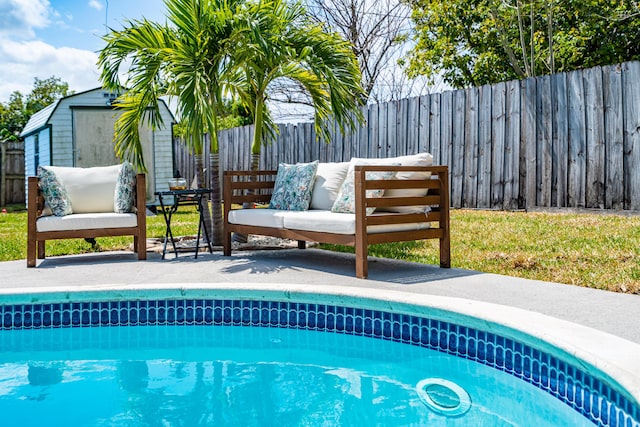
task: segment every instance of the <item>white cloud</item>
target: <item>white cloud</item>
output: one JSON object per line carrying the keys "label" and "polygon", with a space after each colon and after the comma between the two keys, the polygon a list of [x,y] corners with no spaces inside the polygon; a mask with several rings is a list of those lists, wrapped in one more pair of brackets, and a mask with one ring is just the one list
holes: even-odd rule
{"label": "white cloud", "polygon": [[0,0],[0,102],[7,102],[11,93],[19,90],[24,96],[33,89],[34,78],[44,79],[55,76],[68,83],[71,90],[79,92],[100,86],[96,51],[102,48],[104,43],[99,39],[105,30],[102,26],[105,19],[103,15],[108,6],[110,15],[135,18],[143,10],[160,14],[162,0],[138,0],[126,2],[105,2],[105,0],[85,0],[78,2],[67,2],[48,0]]}
{"label": "white cloud", "polygon": [[90,7],[96,9],[97,11],[101,11],[105,8],[104,7],[103,3],[97,0],[90,0],[88,4]]}
{"label": "white cloud", "polygon": [[46,27],[49,23],[50,8],[50,4],[48,0],[0,0],[0,34],[10,35],[17,38],[30,38],[34,36],[34,29]]}
{"label": "white cloud", "polygon": [[100,86],[96,64],[97,60],[97,54],[91,51],[65,47],[58,48],[41,41],[13,41],[0,38],[0,55],[3,59],[3,63],[0,69],[0,102],[8,101],[10,94],[17,90],[25,95],[32,90],[35,77],[45,79],[54,75],[69,84],[70,89],[79,92]]}

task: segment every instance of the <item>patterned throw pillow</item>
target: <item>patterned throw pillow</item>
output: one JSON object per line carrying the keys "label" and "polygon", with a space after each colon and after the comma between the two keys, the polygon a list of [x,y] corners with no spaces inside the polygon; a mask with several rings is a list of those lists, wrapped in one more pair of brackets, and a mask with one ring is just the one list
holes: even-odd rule
{"label": "patterned throw pillow", "polygon": [[[331,209],[332,212],[341,213],[355,213],[355,175],[354,168],[351,167],[341,187],[337,197]],[[396,173],[391,171],[378,171],[374,172],[366,172],[366,179],[381,180],[385,180],[392,179]],[[373,189],[366,191],[367,198],[381,198],[384,193],[384,189]],[[375,209],[374,207],[366,207],[366,214],[369,215],[373,213]]]}
{"label": "patterned throw pillow", "polygon": [[134,170],[132,164],[127,161],[125,161],[122,165],[116,182],[114,201],[114,212],[119,213],[127,213],[132,212],[135,202],[135,195],[136,175]]}
{"label": "patterned throw pillow", "polygon": [[71,203],[66,189],[57,177],[54,172],[43,166],[38,166],[39,186],[44,196],[46,204],[55,216],[65,216],[73,213]]}
{"label": "patterned throw pillow", "polygon": [[315,161],[310,163],[287,164],[283,163],[279,164],[273,193],[270,201],[269,208],[273,209],[303,211],[309,208],[314,183],[319,161]]}

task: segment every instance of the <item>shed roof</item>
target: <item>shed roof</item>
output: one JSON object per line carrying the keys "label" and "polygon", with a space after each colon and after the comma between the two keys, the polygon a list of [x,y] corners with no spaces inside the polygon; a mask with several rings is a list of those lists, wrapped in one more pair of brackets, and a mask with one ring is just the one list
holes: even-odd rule
{"label": "shed roof", "polygon": [[20,135],[22,137],[26,136],[46,126],[47,123],[52,114],[59,102],[58,100],[32,115],[23,129]]}
{"label": "shed roof", "polygon": [[[82,92],[71,94],[58,100],[32,115],[20,134],[20,137],[24,137],[36,132],[45,127],[59,104],[63,100],[84,95],[91,92],[104,89],[99,87]],[[163,99],[159,98],[160,102],[168,108],[173,120],[175,116],[174,113]]]}

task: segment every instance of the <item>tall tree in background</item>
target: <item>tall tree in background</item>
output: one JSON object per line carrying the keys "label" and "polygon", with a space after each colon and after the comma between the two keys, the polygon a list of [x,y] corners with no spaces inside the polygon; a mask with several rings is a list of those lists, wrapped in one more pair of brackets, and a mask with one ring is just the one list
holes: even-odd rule
{"label": "tall tree in background", "polygon": [[459,88],[571,70],[640,59],[640,8],[635,0],[605,1],[601,0],[409,0],[417,33],[417,43],[409,57],[411,75],[442,76],[452,86]]}
{"label": "tall tree in background", "polygon": [[17,141],[22,130],[31,116],[43,108],[51,104],[61,98],[69,95],[73,93],[69,88],[69,84],[54,76],[42,80],[35,77],[33,88],[31,92],[25,96],[18,91],[12,93],[7,103],[0,103],[0,140],[4,140]]}
{"label": "tall tree in background", "polygon": [[[360,72],[349,42],[336,33],[325,30],[322,25],[312,22],[301,3],[282,0],[267,0],[247,3],[243,13],[237,18],[236,31],[229,42],[229,66],[239,78],[233,90],[253,114],[254,133],[251,148],[251,170],[258,170],[262,147],[278,130],[271,117],[267,102],[273,85],[282,80],[298,84],[304,91],[314,109],[314,123],[317,136],[329,143],[329,118],[342,130],[353,129],[362,118],[360,107],[363,96]],[[247,235],[234,235],[236,241],[246,241]]]}
{"label": "tall tree in background", "polygon": [[[398,68],[397,62],[411,29],[410,10],[406,5],[399,0],[374,1],[366,0],[307,0],[309,11],[316,21],[323,23],[331,30],[339,33],[350,42],[360,70],[362,75],[362,83],[364,90],[364,101],[380,100],[382,93],[390,91],[392,82],[386,80],[394,77],[386,75],[389,70]],[[376,85],[385,87],[376,89]]]}
{"label": "tall tree in background", "polygon": [[[431,82],[421,76],[409,78],[406,72],[406,63],[403,59],[412,42],[410,36],[412,32],[411,9],[401,0],[389,0],[377,2],[368,0],[305,0],[309,14],[313,20],[323,25],[327,31],[336,32],[351,43],[362,76],[363,98],[365,103],[380,103],[428,93],[435,88],[434,82],[439,86],[442,82],[438,80]],[[281,80],[271,86],[272,99],[282,103],[293,103],[311,105],[310,101],[300,86],[293,81]]]}
{"label": "tall tree in background", "polygon": [[73,93],[69,88],[68,83],[63,81],[57,77],[53,76],[43,80],[36,77],[34,83],[34,88],[26,97],[26,109],[30,116],[31,115],[56,101]]}
{"label": "tall tree in background", "polygon": [[19,134],[26,124],[29,116],[26,111],[23,96],[19,91],[16,91],[11,94],[9,101],[6,103],[0,103],[0,141],[19,141]]}

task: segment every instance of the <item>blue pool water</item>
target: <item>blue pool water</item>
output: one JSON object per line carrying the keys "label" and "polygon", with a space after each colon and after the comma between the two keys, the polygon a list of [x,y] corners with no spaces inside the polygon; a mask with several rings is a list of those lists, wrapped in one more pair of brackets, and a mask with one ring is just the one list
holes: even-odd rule
{"label": "blue pool water", "polygon": [[[138,327],[86,328],[23,331],[17,340],[23,343],[0,356],[0,412],[3,426],[150,425],[282,425],[351,425],[544,426],[578,426],[591,424],[584,416],[536,387],[505,373],[471,361],[435,351],[383,340],[304,330],[227,326],[142,326]],[[468,392],[472,405],[464,415],[451,417],[425,405],[416,391],[417,382],[430,378],[446,379]]]}
{"label": "blue pool water", "polygon": [[568,426],[591,425],[638,427],[640,409],[614,381],[587,364],[531,344],[534,340],[509,337],[446,320],[452,315],[434,311],[434,318],[376,309],[292,301],[169,298],[137,300],[120,295],[112,300],[96,300],[97,296],[85,293],[78,296],[64,294],[64,299],[90,298],[87,302],[41,303],[17,303],[0,306],[0,413],[2,426],[55,425],[399,425],[535,425]]}

